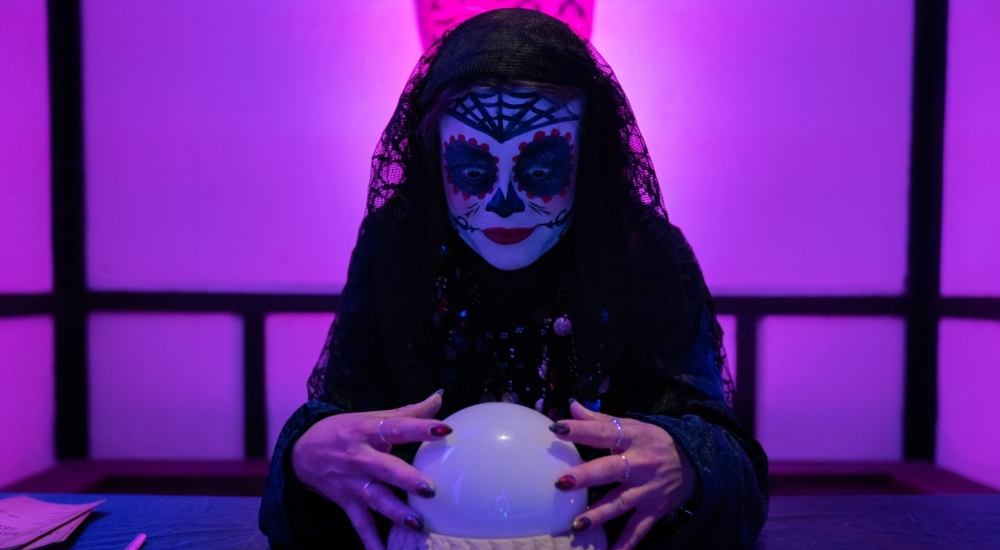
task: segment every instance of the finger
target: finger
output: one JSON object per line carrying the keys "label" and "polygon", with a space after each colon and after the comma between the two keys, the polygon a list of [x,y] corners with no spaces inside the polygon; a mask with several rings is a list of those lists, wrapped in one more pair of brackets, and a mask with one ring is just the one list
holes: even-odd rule
{"label": "finger", "polygon": [[609,421],[611,417],[607,415],[598,412],[592,411],[583,406],[580,402],[574,399],[570,404],[570,411],[571,415],[574,419],[585,420],[600,420]]}
{"label": "finger", "polygon": [[361,539],[366,549],[367,550],[385,550],[376,527],[375,521],[368,508],[360,504],[345,507],[345,511],[350,519],[355,530]]}
{"label": "finger", "polygon": [[649,515],[641,515],[637,513],[628,521],[625,527],[612,549],[613,550],[631,550],[636,547],[641,540],[647,535],[656,522],[656,518]]}
{"label": "finger", "polygon": [[365,460],[366,473],[375,479],[413,494],[429,499],[435,495],[434,482],[424,474],[405,461],[390,454],[373,452]]}
{"label": "finger", "polygon": [[384,411],[378,411],[373,414],[378,417],[391,417],[402,416],[420,418],[431,418],[437,413],[441,406],[443,390],[438,390],[423,401],[395,409]]}
{"label": "finger", "polygon": [[550,428],[560,439],[596,448],[610,449],[616,446],[620,449],[628,448],[631,439],[629,425],[626,421],[620,420],[622,428],[620,445],[618,428],[608,420],[562,420],[554,424]]}
{"label": "finger", "polygon": [[633,487],[626,487],[622,486],[609,491],[603,498],[575,519],[573,523],[573,529],[579,532],[590,529],[597,525],[601,525],[612,519],[625,514],[634,508],[644,492],[641,486]]}
{"label": "finger", "polygon": [[378,448],[387,443],[391,445],[427,441],[435,441],[451,433],[452,429],[442,422],[430,419],[405,417],[370,418],[368,433],[370,434],[369,441],[373,446]]}
{"label": "finger", "polygon": [[556,487],[564,490],[577,489],[610,484],[624,481],[627,471],[630,476],[635,475],[634,466],[625,462],[621,455],[612,455],[595,459],[576,466],[566,471],[556,483]]}
{"label": "finger", "polygon": [[362,489],[362,496],[365,503],[369,508],[392,520],[393,522],[403,524],[412,529],[419,532],[423,531],[424,525],[422,518],[417,512],[399,500],[389,488],[380,483],[371,483],[366,489]]}

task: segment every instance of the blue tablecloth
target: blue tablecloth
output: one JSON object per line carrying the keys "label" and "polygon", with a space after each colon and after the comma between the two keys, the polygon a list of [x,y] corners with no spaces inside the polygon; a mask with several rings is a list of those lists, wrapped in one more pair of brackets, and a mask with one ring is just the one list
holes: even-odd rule
{"label": "blue tablecloth", "polygon": [[[875,550],[1000,549],[1000,495],[923,496],[776,497],[772,499],[769,520],[755,548],[770,550],[824,550],[828,549]],[[59,503],[81,503],[106,498],[72,539],[57,548],[122,550],[140,531],[149,537],[143,549],[255,549],[268,547],[266,541],[256,528],[259,499],[244,497],[178,497],[164,496],[31,494],[34,498]],[[0,493],[0,498],[14,495]]]}

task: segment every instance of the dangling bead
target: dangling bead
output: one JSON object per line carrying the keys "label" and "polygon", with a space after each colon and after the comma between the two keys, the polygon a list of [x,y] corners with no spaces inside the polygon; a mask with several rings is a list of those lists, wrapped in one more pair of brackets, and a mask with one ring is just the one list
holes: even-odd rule
{"label": "dangling bead", "polygon": [[514,382],[511,379],[509,382],[509,390],[500,397],[503,402],[516,404],[519,403],[519,397],[512,387]]}
{"label": "dangling bead", "polygon": [[537,412],[542,413],[544,406],[544,398],[541,398],[536,401],[534,408]]}
{"label": "dangling bead", "polygon": [[568,336],[572,331],[572,324],[568,317],[564,314],[558,318],[553,322],[553,329],[556,334],[561,337]]}
{"label": "dangling bead", "polygon": [[540,378],[544,380],[547,379],[548,371],[548,366],[547,361],[543,360],[538,368],[538,374]]}

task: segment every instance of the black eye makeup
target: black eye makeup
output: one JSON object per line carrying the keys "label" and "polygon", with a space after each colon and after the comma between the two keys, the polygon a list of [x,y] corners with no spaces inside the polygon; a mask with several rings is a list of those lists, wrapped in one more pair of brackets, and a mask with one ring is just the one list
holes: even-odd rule
{"label": "black eye makeup", "polygon": [[514,169],[516,180],[521,187],[531,195],[544,196],[556,195],[568,185],[572,153],[571,146],[565,137],[557,135],[550,135],[528,142],[518,156]]}
{"label": "black eye makeup", "polygon": [[487,148],[472,141],[459,140],[445,143],[445,153],[446,169],[448,181],[463,193],[477,196],[486,194],[492,189],[497,180],[497,164],[498,159],[491,154]]}

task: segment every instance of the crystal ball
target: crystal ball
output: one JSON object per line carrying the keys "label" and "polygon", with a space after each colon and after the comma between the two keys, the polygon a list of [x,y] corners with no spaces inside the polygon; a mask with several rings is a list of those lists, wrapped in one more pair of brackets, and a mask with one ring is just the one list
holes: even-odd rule
{"label": "crystal ball", "polygon": [[462,409],[444,420],[454,431],[441,440],[423,443],[417,452],[413,465],[434,480],[437,495],[429,499],[410,496],[409,503],[424,519],[425,531],[448,536],[471,538],[517,538],[564,533],[570,529],[574,518],[587,508],[587,489],[561,491],[553,485],[566,470],[583,462],[574,445],[557,439],[548,428],[552,423],[550,419],[530,408],[512,403],[489,402]]}

